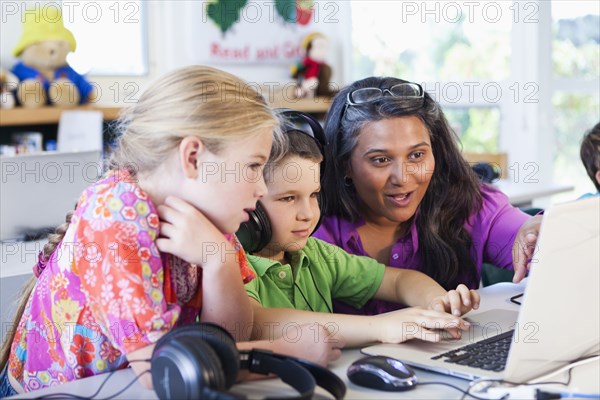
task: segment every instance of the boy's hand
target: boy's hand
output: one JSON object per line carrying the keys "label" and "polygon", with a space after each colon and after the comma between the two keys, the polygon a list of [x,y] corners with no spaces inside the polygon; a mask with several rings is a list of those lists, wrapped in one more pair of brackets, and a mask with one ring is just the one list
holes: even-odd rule
{"label": "boy's hand", "polygon": [[459,339],[461,336],[461,330],[469,330],[470,324],[466,321],[447,313],[418,307],[411,307],[378,315],[371,317],[377,320],[376,325],[373,327],[379,331],[378,340],[384,343],[400,343],[415,338],[427,341],[436,342],[440,341],[441,337],[440,333],[435,331],[443,330],[447,331],[454,338]]}
{"label": "boy's hand", "polygon": [[460,316],[470,311],[470,310],[479,308],[480,298],[479,294],[474,290],[469,290],[464,284],[460,284],[455,290],[450,290],[443,296],[435,297],[430,303],[428,309],[450,313],[456,316]]}
{"label": "boy's hand", "polygon": [[345,345],[345,341],[341,335],[334,332],[330,332],[325,326],[315,323],[311,324],[297,325],[297,331],[293,329],[288,330],[290,337],[283,336],[275,340],[273,347],[273,351],[290,356],[307,360],[325,367],[331,362],[336,360],[341,357],[341,350]]}

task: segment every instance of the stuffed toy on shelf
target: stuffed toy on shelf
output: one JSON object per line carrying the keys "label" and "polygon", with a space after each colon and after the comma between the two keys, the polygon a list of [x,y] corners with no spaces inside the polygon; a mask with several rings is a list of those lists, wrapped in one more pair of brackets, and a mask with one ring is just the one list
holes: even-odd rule
{"label": "stuffed toy on shelf", "polygon": [[67,64],[66,58],[68,54],[76,49],[76,42],[72,32],[65,28],[60,10],[56,7],[35,8],[24,13],[22,36],[13,51],[15,57],[20,57],[20,61],[12,68],[12,72],[17,76],[20,82],[17,88],[17,100],[22,106],[32,108],[48,105],[56,105],[64,107],[74,106],[96,100],[97,93],[95,89],[86,79]]}
{"label": "stuffed toy on shelf", "polygon": [[1,67],[0,68],[0,108],[5,109],[9,109],[14,107],[16,102],[15,100],[14,93],[15,90],[19,81],[15,75]]}
{"label": "stuffed toy on shelf", "polygon": [[326,58],[329,51],[329,42],[326,36],[318,32],[314,32],[306,36],[302,42],[301,47],[304,54],[304,59],[292,66],[292,77],[297,80],[296,97],[331,97],[334,93],[330,87],[330,81],[332,73],[331,67],[325,63]]}

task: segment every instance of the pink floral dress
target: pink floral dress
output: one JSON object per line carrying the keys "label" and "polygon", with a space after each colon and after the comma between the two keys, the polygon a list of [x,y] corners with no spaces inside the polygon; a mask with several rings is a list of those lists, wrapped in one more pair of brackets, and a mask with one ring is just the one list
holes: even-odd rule
{"label": "pink floral dress", "polygon": [[[202,269],[158,250],[154,241],[159,234],[159,220],[155,206],[127,171],[113,171],[104,178],[87,189],[81,196],[69,227],[61,243],[48,260],[41,259],[34,269],[38,279],[16,331],[9,361],[9,371],[27,392],[52,386],[65,382],[122,368],[128,365],[125,355],[155,342],[176,325],[193,323],[199,315],[202,302]],[[226,237],[236,246],[242,279],[247,283],[254,277],[241,247],[235,236]]]}

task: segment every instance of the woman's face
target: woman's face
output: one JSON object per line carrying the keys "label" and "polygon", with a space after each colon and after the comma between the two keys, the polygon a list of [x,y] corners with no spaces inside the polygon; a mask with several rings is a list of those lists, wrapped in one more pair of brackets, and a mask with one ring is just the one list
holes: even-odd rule
{"label": "woman's face", "polygon": [[415,213],[427,190],[433,173],[435,164],[429,132],[423,122],[415,116],[389,118],[367,124],[359,133],[357,146],[353,150],[350,157],[350,170],[347,175],[351,178],[361,204],[364,220],[380,225],[399,225],[411,219]]}

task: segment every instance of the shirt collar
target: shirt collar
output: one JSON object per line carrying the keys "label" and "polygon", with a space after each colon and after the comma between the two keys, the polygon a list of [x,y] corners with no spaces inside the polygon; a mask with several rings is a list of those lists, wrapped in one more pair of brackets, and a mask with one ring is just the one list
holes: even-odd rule
{"label": "shirt collar", "polygon": [[[279,262],[271,259],[258,256],[247,253],[247,258],[257,274],[257,275],[261,277],[265,275],[268,270],[273,267],[281,266],[282,264]],[[303,267],[309,267],[309,259],[303,250],[301,250],[296,252],[292,253],[291,265],[294,272],[298,266]]]}
{"label": "shirt collar", "polygon": [[[346,232],[347,236],[342,239],[347,248],[351,248],[350,244],[360,241],[360,238],[358,234],[357,229],[361,226],[365,224],[364,218],[360,218],[353,222],[350,221],[344,218],[340,218],[340,224],[341,232]],[[418,248],[418,233],[417,226],[416,222],[419,217],[420,213],[420,205],[415,212],[415,216],[412,221],[408,232],[410,236],[404,236],[405,238],[410,239],[415,253],[417,252]]]}

